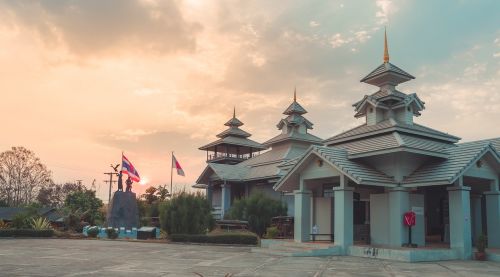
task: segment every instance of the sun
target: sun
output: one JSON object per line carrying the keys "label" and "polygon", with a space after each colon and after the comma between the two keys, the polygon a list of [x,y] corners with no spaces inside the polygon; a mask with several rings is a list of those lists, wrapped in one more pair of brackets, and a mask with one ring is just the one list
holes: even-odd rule
{"label": "sun", "polygon": [[143,179],[142,177],[139,183],[141,186],[147,185],[149,183],[149,179],[147,177],[143,177]]}

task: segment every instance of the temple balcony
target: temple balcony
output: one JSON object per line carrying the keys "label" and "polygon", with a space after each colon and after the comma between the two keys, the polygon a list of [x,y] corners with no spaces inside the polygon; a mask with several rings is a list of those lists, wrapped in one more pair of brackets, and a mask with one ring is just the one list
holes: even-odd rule
{"label": "temple balcony", "polygon": [[224,153],[215,153],[211,154],[207,154],[207,162],[214,162],[235,163],[235,164],[251,158],[259,154],[257,153],[240,154]]}

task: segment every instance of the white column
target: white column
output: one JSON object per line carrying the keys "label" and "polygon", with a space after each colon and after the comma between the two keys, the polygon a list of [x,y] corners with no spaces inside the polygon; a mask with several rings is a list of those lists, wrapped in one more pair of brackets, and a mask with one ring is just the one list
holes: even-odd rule
{"label": "white column", "polygon": [[353,245],[353,189],[348,187],[334,187],[334,206],[335,204],[334,213],[334,239],[335,245],[341,246],[343,254],[347,254],[348,248]]}
{"label": "white column", "polygon": [[227,211],[230,207],[231,194],[231,190],[230,185],[229,185],[225,183],[221,186],[222,193],[221,198],[221,217],[223,218]]}
{"label": "white column", "polygon": [[389,246],[400,247],[404,244],[408,242],[408,228],[404,224],[404,213],[410,210],[409,203],[409,193],[407,189],[398,187],[389,190],[389,232]]}
{"label": "white column", "polygon": [[487,233],[488,247],[495,248],[500,248],[500,191],[496,190],[496,191],[485,192],[486,202],[486,207]]}
{"label": "white column", "polygon": [[470,187],[459,186],[448,187],[449,197],[449,207],[450,229],[450,247],[458,252],[460,258],[464,260],[472,259],[471,221],[470,218]]}
{"label": "white column", "polygon": [[207,185],[206,191],[207,199],[208,202],[211,208],[213,205],[212,200],[213,202],[213,188],[210,182]]}
{"label": "white column", "polygon": [[294,191],[294,198],[295,202],[294,213],[294,240],[297,242],[305,242],[310,241],[311,219],[310,215],[311,213],[311,200],[312,192],[305,189],[304,179],[300,178],[300,189]]}

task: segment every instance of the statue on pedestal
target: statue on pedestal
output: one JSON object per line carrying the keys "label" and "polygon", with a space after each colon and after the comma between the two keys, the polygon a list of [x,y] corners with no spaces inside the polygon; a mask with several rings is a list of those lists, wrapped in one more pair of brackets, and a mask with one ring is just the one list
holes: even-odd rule
{"label": "statue on pedestal", "polygon": [[126,181],[126,192],[132,192],[132,183],[133,183],[130,177],[128,177]]}
{"label": "statue on pedestal", "polygon": [[122,176],[122,172],[120,172],[116,175],[118,175],[118,191],[123,191],[123,185]]}

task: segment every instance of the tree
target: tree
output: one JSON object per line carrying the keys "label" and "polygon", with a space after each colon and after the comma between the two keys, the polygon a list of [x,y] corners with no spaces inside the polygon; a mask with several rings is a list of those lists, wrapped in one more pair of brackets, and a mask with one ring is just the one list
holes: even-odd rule
{"label": "tree", "polygon": [[161,228],[169,234],[203,234],[213,229],[215,221],[211,213],[211,209],[204,195],[200,193],[192,193],[182,192],[169,200],[161,204],[160,209],[160,220]]}
{"label": "tree", "polygon": [[51,173],[35,154],[31,151],[23,147],[11,147],[13,149],[0,153],[0,198],[10,206],[17,206],[26,205],[36,200],[39,190],[52,184]]}
{"label": "tree", "polygon": [[256,193],[245,199],[236,200],[228,211],[227,217],[230,219],[245,220],[249,222],[250,230],[262,237],[266,230],[266,228],[270,226],[272,217],[286,215],[287,211],[287,207],[281,201],[272,199],[261,193]]}
{"label": "tree", "polygon": [[158,200],[158,196],[156,194],[157,190],[155,187],[151,186],[145,190],[146,193],[141,196],[148,204],[152,204],[154,201]]}
{"label": "tree", "polygon": [[80,191],[84,191],[86,189],[83,185],[75,183],[67,183],[63,184],[52,184],[46,187],[40,189],[39,194],[38,192],[37,200],[42,206],[60,208],[64,206],[66,198],[70,194],[74,192]]}
{"label": "tree", "polygon": [[96,191],[88,189],[85,189],[81,191],[75,191],[67,195],[67,197],[65,201],[65,205],[70,211],[74,213],[78,212],[82,212],[83,214],[81,219],[88,222],[93,225],[96,224],[96,221],[102,221],[104,217],[103,213],[101,212],[101,208],[103,205],[103,201],[96,197]]}

